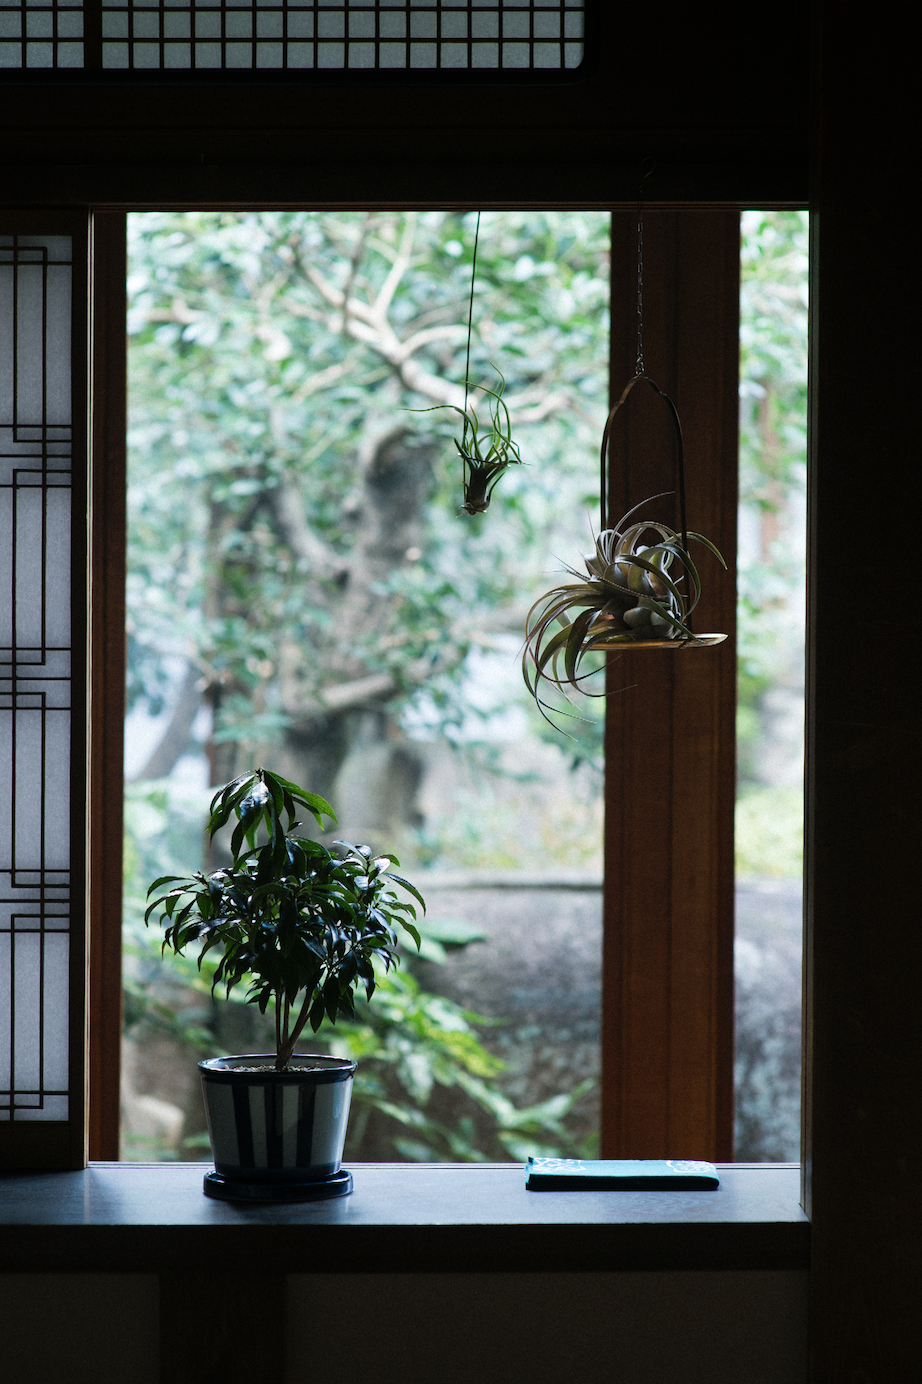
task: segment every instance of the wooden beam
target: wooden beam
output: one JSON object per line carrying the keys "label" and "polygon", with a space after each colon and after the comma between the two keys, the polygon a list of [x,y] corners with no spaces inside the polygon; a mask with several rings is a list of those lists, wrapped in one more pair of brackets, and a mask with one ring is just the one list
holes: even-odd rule
{"label": "wooden beam", "polygon": [[[703,548],[700,568],[705,591],[694,628],[730,636],[720,648],[627,652],[608,673],[605,926],[603,970],[603,1150],[606,1157],[732,1158],[733,1082],[733,821],[735,770],[735,575],[737,478],[739,219],[729,212],[647,212],[644,230],[644,328],[646,369],[677,404],[685,436],[689,527],[713,539],[729,563],[727,574]],[[610,480],[615,519],[648,496],[675,489],[674,452],[666,407],[641,385],[618,417]],[[614,398],[633,374],[636,352],[636,212],[613,215],[611,379]],[[674,497],[667,494],[643,512],[677,526]]]}
{"label": "wooden beam", "polygon": [[[311,205],[350,209],[413,207],[601,206],[633,199],[639,163],[650,156],[658,167],[648,196],[661,201],[769,206],[778,201],[802,205],[808,193],[806,0],[788,2],[770,26],[759,7],[735,7],[729,22],[726,5],[690,6],[684,0],[629,6],[598,0],[591,5],[588,71],[576,75],[545,72],[512,81],[496,72],[268,72],[4,72],[0,93],[4,162],[0,201],[15,205],[86,203],[136,209],[183,205],[193,210]],[[87,65],[102,61],[100,0],[86,8]]]}
{"label": "wooden beam", "polygon": [[93,323],[91,586],[90,843],[90,921],[91,941],[89,1155],[94,1159],[119,1159],[119,1100],[122,1003],[121,963],[123,815],[123,733],[125,694],[126,440],[127,379],[126,374],[126,217],[119,213],[97,213],[93,218],[92,245]]}
{"label": "wooden beam", "polygon": [[[918,406],[912,362],[919,354],[916,297],[911,290],[918,254],[915,219],[898,194],[916,154],[915,62],[909,12],[890,4],[871,26],[843,25],[837,6],[819,5],[822,24],[817,77],[821,81],[811,270],[812,386],[809,571],[805,1002],[806,1066],[804,1204],[812,1220],[811,1379],[889,1384],[918,1377],[922,1215],[915,1152],[922,1142],[922,1005],[919,998],[922,950],[918,877],[920,738],[917,650],[901,589],[914,557],[893,544],[920,510]],[[883,516],[894,564],[870,558],[873,580],[852,582],[848,553]],[[871,169],[878,194],[863,199],[856,190],[855,169]]]}

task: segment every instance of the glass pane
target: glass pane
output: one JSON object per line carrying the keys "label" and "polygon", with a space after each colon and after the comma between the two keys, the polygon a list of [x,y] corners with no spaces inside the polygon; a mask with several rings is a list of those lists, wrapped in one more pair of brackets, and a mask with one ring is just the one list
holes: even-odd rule
{"label": "glass pane", "polygon": [[[316,68],[339,70],[473,69],[562,71],[577,69],[583,61],[583,0],[379,0],[174,0],[167,6],[146,0],[102,0],[102,67],[113,70],[300,70]],[[0,0],[0,69],[81,69],[84,65],[82,0]],[[210,42],[189,43],[192,37]]]}
{"label": "glass pane", "polygon": [[475,214],[137,215],[130,220],[129,714],[127,732],[125,1155],[207,1157],[194,1065],[197,1053],[264,1050],[269,1037],[252,1006],[213,1004],[191,960],[163,980],[158,930],[143,929],[144,891],[154,877],[202,867],[202,828],[211,786],[262,763],[328,797],[339,816],[338,837],[393,850],[430,903],[425,958],[408,957],[350,1034],[342,1025],[319,1035],[320,1049],[360,1054],[349,1156],[371,1158],[514,1158],[527,1147],[574,1153],[593,1149],[598,1125],[601,922],[602,759],[601,706],[570,742],[544,724],[523,684],[520,663],[523,620],[533,600],[588,548],[597,501],[597,447],[607,410],[609,216],[601,213],[484,213],[481,225],[470,361],[471,401],[484,428],[501,369],[522,460],[501,477],[486,514],[463,514],[455,407],[463,406]]}
{"label": "glass pane", "polygon": [[[136,43],[105,42],[102,65],[107,68],[307,69],[360,70],[389,69],[535,69],[559,71],[578,67],[583,58],[582,5],[555,0],[428,0],[414,4],[375,0],[241,0],[241,4],[218,0],[183,0],[167,9],[152,7],[137,0],[103,0],[105,38],[131,37]],[[502,44],[495,41],[501,33],[518,41]],[[188,40],[194,28],[195,38],[213,41],[191,45]],[[255,44],[247,41],[255,37],[276,42]]]}
{"label": "glass pane", "polygon": [[740,1161],[799,1161],[800,1154],[801,1007],[807,351],[807,213],[749,211],[742,216],[739,580],[738,796],[736,818],[736,1155]]}
{"label": "glass pane", "polygon": [[83,17],[81,0],[0,0],[0,68],[15,69],[79,68],[83,66]]}
{"label": "glass pane", "polygon": [[0,828],[0,1119],[61,1120],[68,1116],[68,942],[70,703],[70,455],[71,243],[68,237],[33,237],[0,235],[0,551],[0,771],[12,788],[12,805]]}

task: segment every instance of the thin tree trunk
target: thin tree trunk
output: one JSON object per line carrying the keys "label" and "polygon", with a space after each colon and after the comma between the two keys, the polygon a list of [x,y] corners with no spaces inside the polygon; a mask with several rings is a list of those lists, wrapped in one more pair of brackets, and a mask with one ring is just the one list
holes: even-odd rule
{"label": "thin tree trunk", "polygon": [[192,727],[202,703],[202,693],[199,686],[200,676],[196,668],[189,664],[178,697],[163,735],[140,772],[133,777],[137,781],[152,780],[166,778],[178,760],[189,748]]}

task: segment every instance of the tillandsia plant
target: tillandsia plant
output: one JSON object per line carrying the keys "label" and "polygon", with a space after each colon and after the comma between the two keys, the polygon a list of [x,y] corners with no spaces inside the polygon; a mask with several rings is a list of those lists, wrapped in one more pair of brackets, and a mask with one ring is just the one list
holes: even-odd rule
{"label": "tillandsia plant", "polygon": [[476,411],[469,404],[471,347],[475,285],[481,214],[478,210],[473,250],[467,338],[463,409],[452,405],[437,405],[434,409],[450,407],[463,418],[462,438],[454,443],[462,459],[463,502],[459,512],[474,515],[486,512],[496,484],[509,465],[523,463],[518,448],[512,438],[509,411],[503,399],[505,379],[501,372],[494,366],[500,382],[498,391],[477,385],[493,402],[490,408],[490,427],[482,441]]}
{"label": "tillandsia plant", "polygon": [[324,817],[337,821],[327,801],[262,768],[234,780],[212,798],[207,829],[211,839],[235,817],[229,866],[188,878],[162,876],[149,887],[148,897],[169,886],[146,910],[145,923],[156,913],[166,930],[163,945],[181,955],[189,944],[200,945],[199,964],[212,948],[222,948],[211,991],[223,984],[227,995],[239,983],[250,981],[246,999],[264,1012],[275,1002],[276,1070],[286,1070],[307,1023],[315,1033],[325,1021],[354,1018],[354,991],[362,984],[369,1000],[375,990],[375,959],[388,969],[397,962],[397,927],[402,928],[420,948],[414,904],[400,900],[392,886],[403,888],[426,910],[417,888],[389,869],[400,862],[391,853],[375,856],[370,848],[339,841],[339,854],[298,833],[297,810],[305,808],[322,829]]}
{"label": "tillandsia plant", "polygon": [[509,465],[522,463],[518,446],[513,439],[509,411],[503,399],[505,379],[497,369],[500,380],[499,388],[493,391],[485,386],[476,386],[491,399],[489,429],[482,432],[475,408],[466,401],[463,409],[453,405],[437,405],[429,409],[412,411],[427,412],[450,407],[463,419],[462,438],[453,440],[462,460],[463,503],[460,510],[472,515],[485,512],[489,506],[494,487]]}
{"label": "tillandsia plant", "polygon": [[[641,643],[677,641],[692,644],[700,642],[687,622],[700,597],[700,578],[687,547],[675,529],[658,521],[644,520],[626,524],[649,500],[631,509],[614,528],[604,529],[595,540],[595,553],[586,560],[586,574],[566,568],[578,581],[556,587],[536,601],[527,615],[523,668],[525,682],[544,715],[546,710],[539,693],[542,680],[564,693],[565,685],[593,696],[582,684],[600,668],[580,671],[588,653]],[[726,567],[724,559],[712,542],[699,533],[688,532],[686,537],[704,545]],[[677,560],[683,569],[681,575],[670,572]],[[650,532],[658,537],[653,543],[648,542]]]}

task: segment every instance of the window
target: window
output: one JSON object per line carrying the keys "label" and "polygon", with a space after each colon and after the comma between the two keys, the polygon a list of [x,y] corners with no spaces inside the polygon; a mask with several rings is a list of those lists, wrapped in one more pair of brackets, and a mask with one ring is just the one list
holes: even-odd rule
{"label": "window", "polygon": [[[140,1158],[209,1149],[192,1050],[178,1043],[179,1015],[200,1015],[219,1051],[264,1051],[269,1037],[253,1007],[213,1005],[176,980],[199,981],[194,961],[164,968],[158,928],[144,929],[145,890],[152,878],[202,868],[204,810],[215,785],[260,762],[325,795],[339,815],[334,836],[392,851],[427,900],[425,957],[409,948],[354,1032],[341,1023],[316,1035],[317,1048],[359,1058],[347,1157],[377,1161],[394,1157],[511,1156],[526,1145],[575,1155],[598,1140],[604,702],[588,701],[569,739],[541,719],[520,675],[524,615],[567,563],[578,565],[598,512],[597,450],[608,407],[608,269],[611,219],[605,211],[160,213],[129,216],[129,717],[126,726],[126,1031],[122,1146]],[[462,513],[455,405],[463,406],[474,237],[478,247],[468,402],[484,427],[492,401],[482,388],[503,388],[524,464],[507,469],[484,516]],[[468,1022],[450,1001],[498,1021],[469,1034],[467,1049],[456,1035]],[[496,1114],[494,1085],[516,1105],[543,1115]],[[442,959],[437,940],[483,939]],[[414,1128],[392,1118],[393,1107],[414,1111]],[[171,1037],[157,996],[178,1016]],[[339,292],[348,284],[351,306],[344,324]],[[508,1065],[484,1086],[496,1057]]]}
{"label": "window", "polygon": [[[274,527],[277,521],[271,504],[252,514],[254,477],[271,486],[275,473],[259,459],[284,450],[281,434],[298,437],[296,452],[303,452],[308,420],[299,418],[294,435],[279,415],[287,389],[296,389],[294,378],[281,382],[292,361],[313,359],[318,366],[328,362],[335,343],[328,340],[317,358],[321,338],[302,316],[310,300],[316,313],[323,301],[295,264],[281,277],[279,251],[308,245],[304,235],[311,233],[314,271],[331,284],[347,271],[336,261],[368,234],[396,236],[409,229],[402,213],[376,214],[373,221],[360,213],[239,216],[169,214],[132,218],[129,322],[136,366],[132,387],[135,413],[129,436],[135,438],[139,516],[139,565],[130,580],[133,648],[146,648],[149,664],[145,682],[149,698],[160,690],[149,680],[155,664],[162,669],[165,647],[183,667],[191,631],[202,620],[177,592],[187,587],[190,575],[180,553],[207,527],[203,517],[177,547],[176,516],[186,520],[208,481],[201,469],[205,456],[226,456],[237,469],[241,523],[236,542],[246,545],[252,522],[261,526],[262,540],[287,541]],[[433,779],[440,779],[439,799],[446,799],[446,786],[430,756],[438,741],[420,739],[421,724],[407,726],[393,723],[386,743],[369,738],[367,726],[346,778],[359,792],[359,801],[343,802],[344,783],[331,788],[332,779],[315,780],[316,766],[295,770],[292,755],[307,751],[304,726],[294,743],[278,735],[275,747],[231,763],[234,719],[252,733],[256,701],[266,713],[265,695],[277,697],[269,716],[285,712],[273,682],[277,660],[257,651],[243,669],[244,650],[222,684],[221,737],[210,749],[213,770],[222,780],[252,761],[274,763],[280,753],[289,764],[288,772],[318,787],[338,806],[341,836],[366,840],[376,818],[368,810],[369,772],[357,772],[362,753],[371,753],[371,765],[391,763],[408,776],[405,801],[382,839],[384,844],[399,851],[403,865],[428,896],[431,922],[444,916],[465,920],[469,929],[492,934],[492,940],[426,975],[428,983],[472,1008],[503,1018],[502,1026],[483,1035],[488,1045],[514,1064],[500,1079],[519,1103],[532,1106],[544,1096],[570,1091],[585,1079],[598,1080],[600,895],[593,893],[592,874],[601,879],[600,863],[581,872],[572,853],[568,808],[562,813],[546,787],[531,808],[522,834],[532,836],[531,847],[509,837],[517,828],[514,818],[495,819],[477,839],[479,821],[454,820],[447,840],[432,804]],[[746,829],[737,838],[737,868],[747,877],[736,883],[736,1158],[796,1159],[799,1142],[800,1003],[800,879],[774,878],[800,872],[797,862],[778,857],[782,846],[799,856],[801,825],[795,820],[802,798],[798,742],[802,736],[802,593],[785,617],[793,623],[783,636],[786,677],[796,704],[799,686],[800,711],[794,705],[780,788],[775,770],[769,776],[772,787],[759,786],[765,774],[752,757],[763,748],[748,735],[747,763],[741,771],[746,795],[739,812]],[[764,568],[778,525],[777,509],[756,507],[790,492],[795,505],[802,501],[802,393],[805,388],[805,226],[799,213],[745,213],[744,218],[744,262],[747,272],[744,302],[759,294],[758,303],[750,303],[741,329],[746,361],[743,408],[747,420],[744,535],[761,522],[761,538],[747,540],[744,630],[749,640],[744,715],[764,727],[766,717],[757,711],[757,696],[768,674],[752,662],[777,644],[777,588],[770,592],[771,608],[765,607],[766,593],[753,584],[768,577],[777,585],[782,573]],[[155,875],[184,872],[201,865],[197,845],[208,792],[202,785],[197,805],[188,809],[188,830],[176,833],[193,853],[181,859],[163,838],[160,848],[167,854],[153,859],[152,852],[166,790],[179,810],[193,785],[180,779],[195,769],[196,752],[201,776],[203,751],[188,740],[190,722],[198,713],[199,737],[215,707],[201,698],[211,660],[202,647],[189,685],[177,699],[178,682],[160,693],[177,714],[135,715],[130,722],[127,778],[143,780],[129,787],[128,831],[142,828],[128,855],[138,863],[127,886],[133,926],[139,929],[128,945],[150,955],[151,974],[161,974],[158,938],[139,926],[146,885]],[[166,1046],[153,1053],[158,1030],[150,1025],[134,1029],[128,1052],[141,1055],[142,1072],[134,1059],[123,1070],[123,1108],[133,1157],[178,1156],[177,1140],[203,1128],[191,1052],[172,1054]],[[535,235],[563,236],[567,246],[589,233],[589,226],[608,227],[609,216],[599,213],[567,213],[514,216],[491,213],[484,219],[481,249],[474,378],[490,356],[484,340],[496,338],[496,294],[509,295],[509,276],[514,274],[513,291],[523,294],[516,321],[532,302],[530,283],[546,283],[552,295],[562,288],[546,263],[537,268],[526,256]],[[414,222],[414,255],[422,256],[415,281],[404,289],[397,311],[402,336],[414,334],[410,309],[418,311],[423,284],[456,296],[455,316],[465,314],[474,218],[435,213]],[[528,596],[521,583],[527,576],[521,534],[502,540],[504,500],[516,483],[511,475],[498,493],[482,535],[517,553],[516,601],[523,610],[548,583],[548,554],[559,560],[582,551],[583,531],[570,551],[564,538],[540,536],[541,580]],[[535,500],[537,489],[544,493],[565,464],[563,455],[536,457],[536,442],[547,448],[548,420],[518,434],[532,468],[520,477],[524,494]],[[584,477],[585,499],[567,501],[583,530],[586,514],[593,513],[594,461],[601,421],[599,414],[580,447],[569,444],[567,461]],[[509,671],[513,696],[517,682],[515,652],[520,642],[521,610],[514,613],[505,635],[501,609],[489,610],[488,648],[506,641],[505,653],[489,653],[498,666]],[[233,262],[257,248],[265,265],[260,277],[277,285],[271,308],[254,282],[246,291],[234,285]],[[274,637],[265,615],[282,597],[270,594],[236,605],[238,621],[247,608],[261,613],[250,634],[273,644]],[[438,529],[447,556],[453,537],[469,537],[470,522],[450,523],[451,496],[441,492],[434,505],[448,527]],[[250,453],[240,426],[252,430],[273,390],[280,391],[273,437],[253,431]],[[584,1096],[577,1117],[567,1116],[568,1133],[573,1137],[597,1129],[597,1109]],[[305,497],[319,484],[330,502],[329,482],[322,471],[292,457]],[[777,409],[785,410],[779,426],[800,436],[784,466],[793,471],[789,481],[778,468]],[[425,841],[406,831],[402,811],[424,804],[427,814]],[[553,813],[554,830],[551,848],[534,855],[535,833],[544,813]],[[560,356],[545,383],[556,388],[574,382],[573,367]],[[355,459],[349,446],[341,458],[345,484],[355,502]],[[463,370],[464,333],[456,344],[454,364],[440,372],[440,381],[451,381]],[[311,451],[315,449],[323,396],[310,395]],[[313,632],[296,637],[298,646],[311,649],[312,668],[324,665]],[[426,1138],[392,1127],[392,1132],[422,1158]],[[243,547],[233,548],[240,560],[233,571],[262,591],[256,567],[248,577]],[[224,559],[216,551],[195,561],[198,568],[216,575]],[[236,1030],[219,1039],[223,1050],[253,1045]],[[481,565],[475,550],[448,567],[473,573]],[[271,339],[252,317],[257,299],[274,328]],[[394,1156],[391,1145],[383,1141],[373,1153],[351,1150],[352,1158]],[[169,787],[142,781],[167,775],[179,755],[184,756]],[[770,839],[778,835],[779,804],[790,816],[785,842]],[[492,781],[491,775],[480,773],[477,818]],[[557,927],[569,929],[563,954],[550,943]],[[519,348],[529,358],[537,355],[538,343],[520,335]],[[132,1021],[137,1026],[143,994],[133,984]],[[222,410],[231,377],[236,394],[226,421]],[[492,267],[498,245],[504,249],[497,268],[505,288],[497,288]],[[365,370],[356,360],[345,383],[351,388]],[[397,1104],[413,1099],[406,1085],[392,1097]],[[361,1053],[363,1078],[375,1071],[365,1051]],[[794,358],[786,368],[774,369],[778,352]],[[225,497],[231,477],[213,474]],[[715,564],[705,586],[724,581]],[[526,919],[538,912],[542,925],[533,933]],[[232,522],[227,498],[222,501],[222,524]],[[522,872],[496,879],[498,865]],[[468,703],[460,690],[454,694],[456,711]],[[362,672],[381,672],[380,655]],[[569,743],[555,734],[549,753]],[[783,253],[783,283],[773,261]],[[510,375],[506,385],[519,392],[522,382]],[[421,419],[422,431],[431,436],[431,417]],[[604,366],[594,358],[589,373],[597,376]],[[587,248],[580,249],[579,268],[585,272]],[[232,355],[237,373],[228,377],[227,360]],[[498,357],[507,373],[515,358]],[[342,1036],[325,1030],[324,1045]],[[511,300],[499,313],[507,325]],[[757,548],[762,568],[751,573]],[[237,707],[223,705],[233,689]],[[135,677],[141,672],[135,655],[130,655]],[[785,938],[775,937],[782,914]],[[569,251],[547,249],[550,260]],[[752,492],[767,483],[773,495]],[[764,339],[769,321],[775,321],[770,339]],[[580,394],[584,413],[591,395]],[[657,268],[655,259],[648,264],[652,280]],[[547,321],[548,302],[537,315]],[[367,251],[372,267],[379,251]],[[289,313],[286,295],[296,294]],[[187,1111],[184,1127],[177,1104]],[[592,842],[582,838],[581,847],[591,850]],[[778,734],[771,740],[777,760]],[[660,501],[668,516],[671,500]],[[567,791],[579,793],[574,779]],[[234,659],[222,645],[222,657]],[[358,274],[368,273],[364,260]],[[527,964],[528,976],[517,972]]]}
{"label": "window", "polygon": [[47,70],[102,71],[113,75],[192,72],[265,73],[398,73],[434,71],[455,75],[497,70],[506,76],[575,74],[584,62],[584,0],[98,0],[0,0],[0,68],[36,73]]}
{"label": "window", "polygon": [[[605,976],[603,1147],[614,1153],[678,1146],[715,1157],[730,1151],[732,1104],[732,857],[734,672],[731,647],[725,655],[676,659],[665,677],[651,677],[649,666],[630,668],[630,654],[619,664],[641,691],[629,701],[611,697],[608,742],[608,868]],[[650,339],[675,342],[680,370],[666,361],[657,371],[703,444],[692,469],[699,522],[726,554],[733,554],[735,525],[738,218],[732,213],[651,214],[647,238],[671,272],[647,297]],[[629,302],[634,248],[634,217],[626,213],[613,219],[614,264],[621,279],[612,293]],[[96,1042],[95,1092],[111,1087],[118,1016],[97,1006],[94,1031],[110,1034]],[[117,607],[118,567],[103,564],[103,547],[115,532],[97,521],[94,531],[98,596],[110,614]],[[108,865],[100,857],[95,868],[96,929],[112,928],[111,891],[100,887],[106,869],[113,880],[117,869],[111,835],[97,831],[96,838],[109,841]],[[633,366],[633,323],[625,319],[612,341],[612,377],[627,378]],[[733,631],[733,585],[713,588],[708,626]],[[101,711],[95,742],[97,774],[114,770],[112,718]],[[651,457],[639,457],[637,474],[623,478],[630,494],[660,489]],[[97,441],[97,487],[117,473],[116,440]],[[96,385],[106,388],[102,357],[109,349],[117,381],[119,338],[114,331],[100,335]],[[117,295],[101,254],[97,282],[101,322]],[[112,620],[95,620],[95,630],[108,640],[109,677],[121,661]],[[111,799],[97,777],[96,812],[111,810]],[[651,818],[669,824],[653,842],[642,823]],[[105,657],[94,662],[94,675],[105,683]],[[96,954],[112,957],[115,945],[111,936]],[[661,925],[653,932],[646,921],[652,908]],[[702,331],[713,345],[702,352]],[[639,1044],[640,1034],[659,1036]]]}

